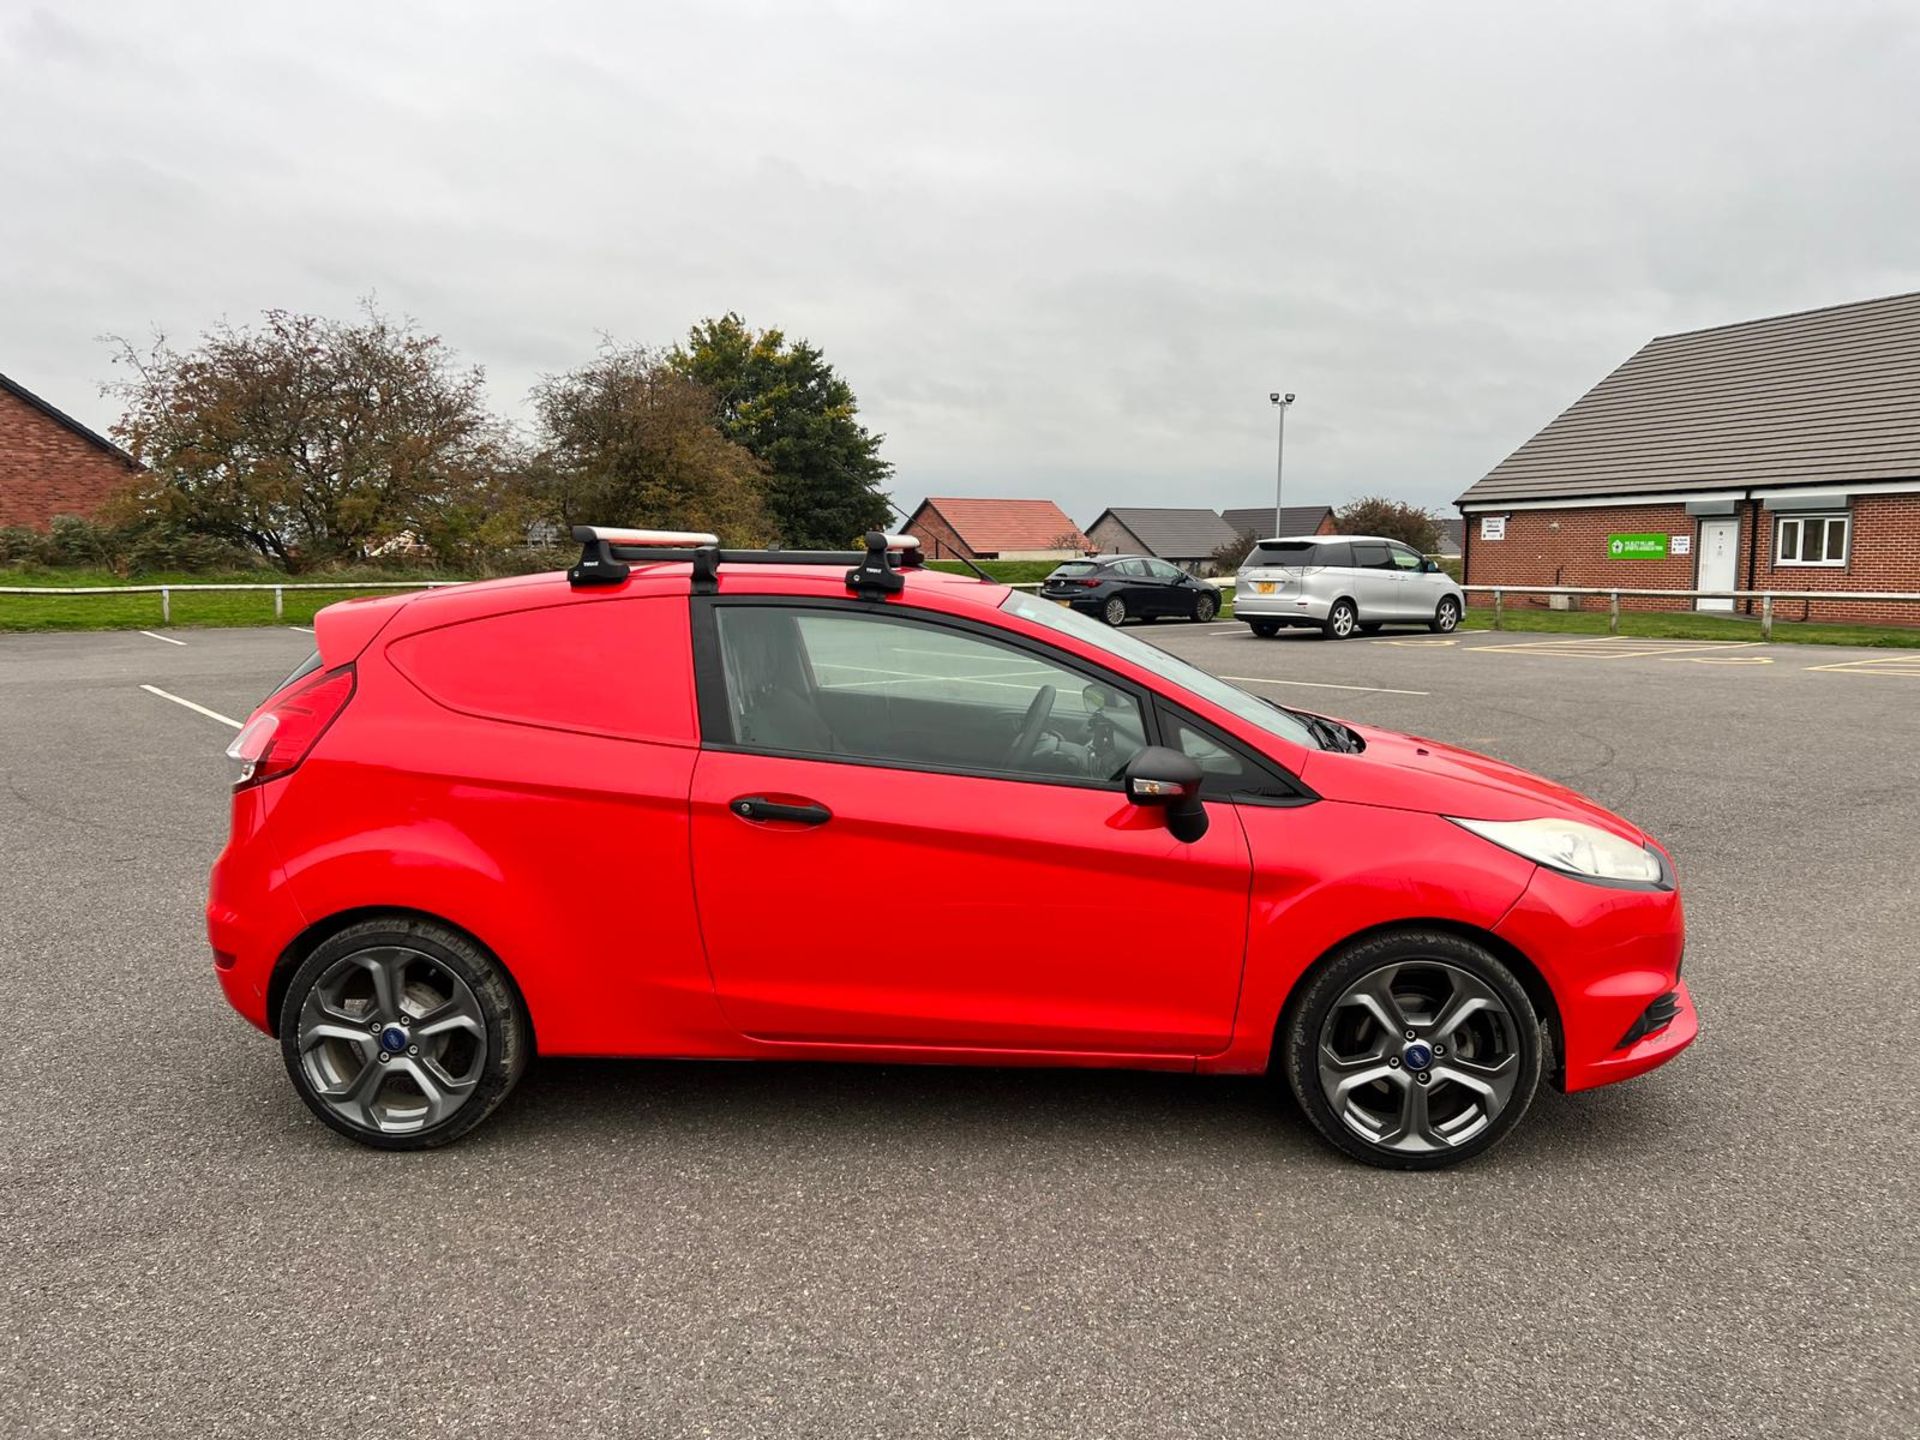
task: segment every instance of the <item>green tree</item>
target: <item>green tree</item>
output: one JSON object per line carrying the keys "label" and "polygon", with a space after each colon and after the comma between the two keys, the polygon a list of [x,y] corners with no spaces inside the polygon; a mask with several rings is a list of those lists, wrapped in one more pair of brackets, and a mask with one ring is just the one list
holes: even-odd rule
{"label": "green tree", "polygon": [[715,397],[704,387],[680,372],[665,354],[642,347],[606,347],[595,360],[563,374],[546,377],[533,393],[539,424],[539,449],[528,470],[526,486],[534,511],[565,524],[602,524],[713,532],[729,545],[765,544],[772,534],[763,503],[763,466],[747,449],[727,439],[717,426]]}
{"label": "green tree", "polygon": [[355,322],[269,309],[255,328],[213,327],[190,351],[176,351],[160,337],[144,352],[119,339],[116,361],[129,367],[130,377],[106,388],[126,404],[114,436],[149,468],[125,507],[128,521],[243,546],[290,570],[323,561],[363,558],[371,548],[408,534],[443,552],[458,549],[487,524],[510,446],[484,404],[482,371],[460,367],[441,339],[385,317],[370,302]]}
{"label": "green tree", "polygon": [[673,366],[714,394],[721,432],[754,454],[767,467],[766,510],[779,543],[796,548],[842,548],[864,532],[887,527],[893,510],[884,487],[893,469],[879,454],[882,439],[859,423],[856,395],[815,346],[806,341],[789,342],[780,330],[752,331],[736,313],[694,325],[685,344],[671,352]]}
{"label": "green tree", "polygon": [[1335,522],[1338,533],[1380,536],[1399,540],[1423,554],[1431,554],[1439,548],[1440,532],[1435,514],[1417,506],[1383,497],[1369,496],[1358,499],[1336,512]]}

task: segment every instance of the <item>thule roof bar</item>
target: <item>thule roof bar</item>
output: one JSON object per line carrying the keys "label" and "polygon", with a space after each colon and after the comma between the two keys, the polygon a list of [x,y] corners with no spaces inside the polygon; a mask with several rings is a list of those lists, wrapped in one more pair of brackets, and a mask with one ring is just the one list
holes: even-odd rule
{"label": "thule roof bar", "polygon": [[584,547],[580,560],[566,573],[574,587],[618,584],[628,578],[633,563],[690,563],[693,569],[692,588],[695,594],[715,593],[720,565],[848,565],[847,589],[869,597],[897,593],[905,586],[902,570],[920,567],[923,562],[917,537],[868,531],[864,551],[837,551],[721,548],[716,536],[700,533],[575,526],[571,537]]}

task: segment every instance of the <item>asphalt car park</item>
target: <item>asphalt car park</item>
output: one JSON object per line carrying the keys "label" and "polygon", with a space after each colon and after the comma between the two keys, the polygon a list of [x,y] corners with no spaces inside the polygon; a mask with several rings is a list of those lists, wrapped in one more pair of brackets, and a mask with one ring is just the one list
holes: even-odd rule
{"label": "asphalt car park", "polygon": [[[213,979],[201,919],[207,867],[225,834],[228,728],[306,653],[311,637],[283,630],[0,637],[0,1193],[7,1237],[0,1431],[22,1433],[987,1434],[1910,1434],[1916,1413],[1916,1124],[1908,1090],[1920,752],[1920,665],[1888,652],[1476,633],[1260,640],[1233,623],[1143,627],[1140,635],[1272,699],[1479,748],[1578,788],[1657,834],[1675,853],[1691,923],[1686,973],[1704,1020],[1701,1040],[1671,1067],[1571,1099],[1542,1091],[1530,1123],[1478,1163],[1424,1176],[1360,1169],[1322,1148],[1277,1088],[1260,1082],[1106,1073],[567,1061],[540,1064],[484,1132],[447,1151],[383,1156],[339,1140],[299,1105],[270,1046],[231,1015]],[[877,890],[875,913],[910,921],[910,900]],[[1125,945],[1121,921],[1089,944]]]}

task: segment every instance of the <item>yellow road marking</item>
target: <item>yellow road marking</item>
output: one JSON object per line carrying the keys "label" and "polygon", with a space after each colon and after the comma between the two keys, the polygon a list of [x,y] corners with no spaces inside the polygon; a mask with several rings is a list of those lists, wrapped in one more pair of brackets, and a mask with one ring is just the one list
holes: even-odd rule
{"label": "yellow road marking", "polygon": [[1878,658],[1858,659],[1808,667],[1808,671],[1829,671],[1843,673],[1869,675],[1891,675],[1909,678],[1920,678],[1920,656],[1901,655]]}

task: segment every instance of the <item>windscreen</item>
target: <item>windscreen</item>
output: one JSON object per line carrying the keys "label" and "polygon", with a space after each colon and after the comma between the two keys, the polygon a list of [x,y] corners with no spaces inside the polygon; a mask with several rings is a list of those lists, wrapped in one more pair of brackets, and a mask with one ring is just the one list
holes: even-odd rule
{"label": "windscreen", "polygon": [[1298,716],[1268,703],[1148,643],[1062,606],[1016,590],[1004,601],[1001,608],[1049,628],[1071,634],[1207,700],[1258,727],[1304,748],[1322,748],[1310,729]]}

